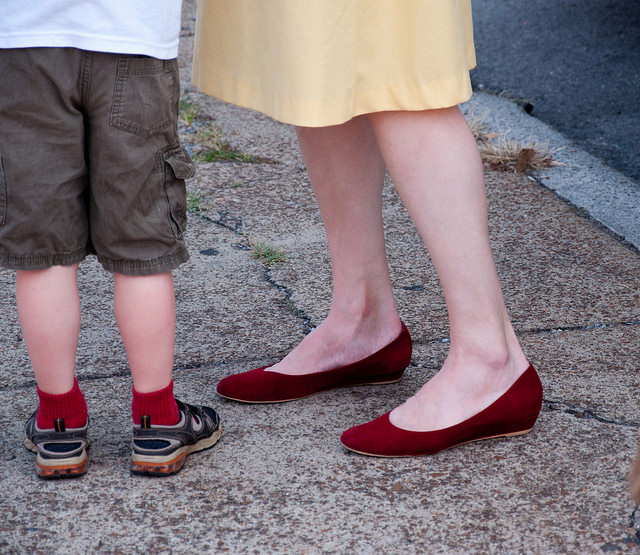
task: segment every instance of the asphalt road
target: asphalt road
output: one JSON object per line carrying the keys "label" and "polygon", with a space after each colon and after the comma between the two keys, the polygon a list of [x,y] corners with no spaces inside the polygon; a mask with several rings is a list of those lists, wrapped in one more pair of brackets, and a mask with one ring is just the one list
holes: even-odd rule
{"label": "asphalt road", "polygon": [[472,73],[474,89],[499,93],[532,108],[531,114],[554,127],[587,151],[633,179],[640,182],[640,0],[473,0],[475,31],[478,66]]}

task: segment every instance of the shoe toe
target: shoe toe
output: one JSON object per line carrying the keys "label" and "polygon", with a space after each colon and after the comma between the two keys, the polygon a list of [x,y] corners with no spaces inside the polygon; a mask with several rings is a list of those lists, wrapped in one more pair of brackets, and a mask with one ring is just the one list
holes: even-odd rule
{"label": "shoe toe", "polygon": [[387,413],[369,422],[348,429],[341,435],[341,443],[347,448],[358,453],[376,455],[385,455],[390,450],[389,439],[393,444],[392,437],[388,432],[391,425],[388,418],[388,413]]}
{"label": "shoe toe", "polygon": [[273,402],[287,399],[290,377],[274,372],[264,372],[265,367],[261,367],[253,370],[229,376],[221,380],[217,386],[217,393],[223,397],[238,401],[247,402]]}
{"label": "shoe toe", "polygon": [[343,432],[340,439],[341,443],[347,448],[358,452],[359,442],[359,437],[358,428],[361,426],[356,426],[351,428],[350,428]]}
{"label": "shoe toe", "polygon": [[218,384],[216,390],[218,394],[224,397],[236,400],[247,401],[251,401],[255,398],[260,385],[261,380],[258,373],[262,371],[262,368],[261,368],[233,375],[223,378]]}

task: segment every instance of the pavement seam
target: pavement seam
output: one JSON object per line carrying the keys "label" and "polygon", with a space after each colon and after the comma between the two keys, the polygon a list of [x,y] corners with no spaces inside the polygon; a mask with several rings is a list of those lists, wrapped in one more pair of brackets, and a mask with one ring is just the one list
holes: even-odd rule
{"label": "pavement seam", "polygon": [[[228,219],[229,211],[216,211],[220,218],[216,220],[206,215],[199,210],[188,210],[188,212],[202,220],[219,226],[243,237],[243,230],[247,227],[242,217]],[[232,225],[227,222],[232,222]]]}
{"label": "pavement seam", "polygon": [[311,319],[304,310],[298,307],[292,299],[292,293],[290,289],[276,281],[271,275],[270,268],[263,264],[263,271],[262,275],[263,279],[273,287],[284,293],[285,297],[283,304],[286,304],[285,309],[290,312],[302,322],[305,335],[311,332],[316,327],[311,324]]}
{"label": "pavement seam", "polygon": [[[212,361],[193,362],[173,366],[173,376],[179,376],[181,372],[206,368],[232,366],[243,363],[258,364],[262,359],[243,357],[229,361],[224,361],[217,364]],[[123,377],[127,378],[132,375],[128,367],[127,367],[123,369],[117,369],[110,373],[94,374],[87,376],[77,376],[78,382],[90,382],[100,380]],[[32,389],[37,386],[37,382],[34,380],[18,385],[0,387],[0,393],[23,390]]]}
{"label": "pavement seam", "polygon": [[[284,298],[279,306],[283,309],[292,314],[301,321],[305,335],[311,332],[316,327],[311,324],[311,317],[307,315],[304,310],[296,305],[292,298],[293,293],[289,288],[284,285],[277,282],[271,275],[271,271],[270,267],[264,264],[260,263],[262,270],[262,279],[271,286],[284,294]],[[222,212],[218,211],[220,218],[216,220],[205,215],[198,211],[189,211],[204,221],[218,225],[226,229],[231,231],[246,241],[247,233],[246,231],[247,227],[244,220],[241,216],[234,218],[228,219],[229,212]],[[228,221],[234,222],[234,225],[229,225]]]}
{"label": "pavement seam", "polygon": [[[604,424],[610,424],[626,428],[640,429],[640,422],[612,419],[601,416],[593,410],[570,405],[564,402],[546,398],[543,398],[542,410],[545,412],[557,412],[570,415],[579,419],[592,420]],[[96,375],[82,377],[78,377],[78,382],[87,382],[120,377],[130,377],[129,368],[108,374]],[[190,370],[203,368],[216,365],[193,363],[174,368],[174,375],[182,370]],[[36,385],[35,381],[17,386],[0,388],[0,392],[15,391],[28,389],[32,389]],[[417,368],[430,369],[426,367],[418,367],[415,363],[411,363],[410,367]],[[225,367],[233,363],[223,363]],[[235,363],[244,361],[233,361]]]}
{"label": "pavement seam", "polygon": [[557,401],[543,398],[543,407],[546,412],[560,412],[565,414],[569,414],[577,418],[591,420],[606,424],[611,424],[623,427],[634,428],[640,428],[640,422],[633,422],[629,421],[608,419],[601,416],[591,409],[587,409],[579,407],[575,407],[561,401]]}
{"label": "pavement seam", "polygon": [[617,327],[630,326],[635,326],[640,324],[640,318],[634,316],[633,319],[615,322],[590,324],[586,325],[566,326],[562,326],[549,328],[529,329],[517,331],[518,335],[534,335],[548,333],[553,333],[577,331],[589,331],[597,329],[609,329]]}
{"label": "pavement seam", "polygon": [[[626,320],[614,322],[607,322],[583,325],[565,326],[560,326],[544,328],[516,330],[517,336],[525,336],[543,334],[550,334],[566,332],[581,331],[589,331],[603,329],[610,329],[618,327],[631,326],[635,326],[640,325],[640,317],[633,316],[631,320]],[[411,343],[415,346],[421,346],[444,343],[445,344],[451,342],[449,337],[438,338],[423,340],[422,341],[413,339]]]}

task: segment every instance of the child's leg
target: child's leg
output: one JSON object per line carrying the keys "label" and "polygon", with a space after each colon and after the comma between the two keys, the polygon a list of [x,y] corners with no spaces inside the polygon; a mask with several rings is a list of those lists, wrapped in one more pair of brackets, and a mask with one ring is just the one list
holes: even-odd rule
{"label": "child's leg", "polygon": [[42,428],[53,429],[53,418],[63,418],[66,426],[72,428],[85,425],[87,414],[86,404],[82,394],[75,384],[74,370],[80,323],[80,306],[77,287],[77,264],[69,266],[54,266],[44,270],[18,271],[17,276],[16,294],[19,316],[25,341],[37,382],[40,401],[38,412],[38,425]]}
{"label": "child's leg", "polygon": [[132,416],[136,425],[141,415],[149,415],[155,424],[175,424],[180,416],[173,396],[172,373],[174,354],[175,318],[175,303],[173,281],[171,271],[161,274],[145,276],[129,276],[121,274],[115,274],[114,302],[116,319],[126,350],[134,384],[134,394],[132,408]]}
{"label": "child's leg", "polygon": [[115,306],[116,318],[126,349],[134,382],[132,406],[133,429],[133,450],[130,469],[132,473],[159,476],[166,476],[180,471],[188,454],[210,448],[216,443],[222,433],[218,414],[208,407],[189,405],[176,401],[173,395],[172,374],[174,351],[175,303],[172,274],[167,272],[148,276],[129,276],[115,273]]}
{"label": "child's leg", "polygon": [[175,308],[173,281],[171,271],[162,274],[146,276],[130,276],[115,274],[114,302],[116,319],[126,350],[136,391],[146,393],[166,387],[171,381],[174,354]]}
{"label": "child's leg", "polygon": [[78,264],[70,266],[56,266],[42,270],[17,272],[16,294],[19,316],[27,348],[39,388],[50,394],[62,394],[73,388],[76,351],[80,326],[80,306],[76,281]]}

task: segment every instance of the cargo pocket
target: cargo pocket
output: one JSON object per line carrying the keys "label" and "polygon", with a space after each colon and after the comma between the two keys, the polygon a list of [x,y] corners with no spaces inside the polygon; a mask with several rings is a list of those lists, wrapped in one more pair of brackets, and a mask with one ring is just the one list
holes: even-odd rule
{"label": "cargo pocket", "polygon": [[7,191],[5,174],[2,157],[0,154],[0,226],[4,226],[6,222],[7,196]]}
{"label": "cargo pocket", "polygon": [[131,57],[119,58],[110,119],[110,124],[115,127],[142,137],[146,137],[163,131],[172,126],[177,114],[177,98],[179,93],[177,60],[164,60],[148,57]]}
{"label": "cargo pocket", "polygon": [[187,224],[187,211],[186,188],[184,180],[195,176],[195,166],[186,150],[179,147],[163,153],[165,180],[164,178],[165,195],[167,202],[171,224],[174,234],[177,238],[181,238]]}

